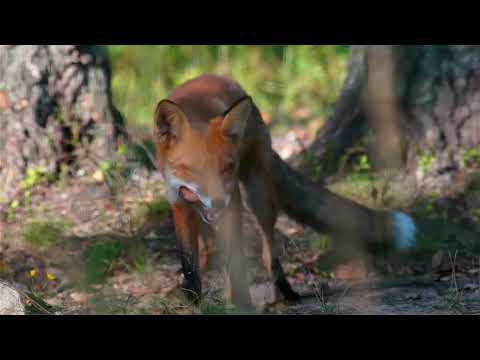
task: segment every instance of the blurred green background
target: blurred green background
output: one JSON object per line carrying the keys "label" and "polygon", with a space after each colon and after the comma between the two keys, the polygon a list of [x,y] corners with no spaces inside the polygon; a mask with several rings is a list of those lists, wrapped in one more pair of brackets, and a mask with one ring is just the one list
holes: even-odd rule
{"label": "blurred green background", "polygon": [[153,111],[158,101],[163,98],[167,97],[172,88],[191,78],[204,73],[212,73],[230,76],[237,80],[254,99],[263,114],[273,133],[281,134],[292,127],[301,128],[314,132],[320,128],[332,109],[345,76],[349,52],[349,45],[319,45],[311,46],[289,45],[257,46],[251,45],[112,45],[108,47],[112,62],[113,70],[112,88],[115,103],[127,120],[127,127],[150,130]]}

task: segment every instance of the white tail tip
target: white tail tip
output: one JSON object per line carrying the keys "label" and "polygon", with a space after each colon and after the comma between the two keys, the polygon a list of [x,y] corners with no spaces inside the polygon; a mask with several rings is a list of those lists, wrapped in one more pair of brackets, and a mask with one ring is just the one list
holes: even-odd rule
{"label": "white tail tip", "polygon": [[394,243],[396,248],[401,251],[407,251],[414,247],[416,242],[416,236],[417,228],[415,222],[411,217],[404,213],[396,211],[392,213],[392,219],[394,235]]}

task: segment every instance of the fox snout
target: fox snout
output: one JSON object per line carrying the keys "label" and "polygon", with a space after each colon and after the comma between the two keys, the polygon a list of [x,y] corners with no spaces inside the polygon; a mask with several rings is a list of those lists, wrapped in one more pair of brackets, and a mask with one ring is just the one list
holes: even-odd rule
{"label": "fox snout", "polygon": [[190,189],[182,185],[179,190],[182,198],[188,202],[192,204],[199,214],[203,221],[209,224],[212,224],[218,221],[222,214],[224,209],[229,205],[230,200],[230,196],[214,199],[213,200],[206,196],[202,195],[197,192]]}

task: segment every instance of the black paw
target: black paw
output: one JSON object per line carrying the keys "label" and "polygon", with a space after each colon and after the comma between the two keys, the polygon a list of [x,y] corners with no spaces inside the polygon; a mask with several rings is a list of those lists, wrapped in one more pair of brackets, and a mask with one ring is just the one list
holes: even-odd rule
{"label": "black paw", "polygon": [[296,303],[300,301],[303,297],[300,294],[293,290],[290,284],[282,281],[276,284],[277,290],[277,292],[285,302],[292,303]]}
{"label": "black paw", "polygon": [[181,287],[183,291],[187,297],[189,301],[193,302],[193,304],[198,305],[201,299],[201,285],[197,283],[198,282],[185,280],[182,284]]}
{"label": "black paw", "polygon": [[282,293],[284,300],[289,303],[296,303],[300,301],[303,297],[298,293],[290,289],[289,291],[283,292]]}

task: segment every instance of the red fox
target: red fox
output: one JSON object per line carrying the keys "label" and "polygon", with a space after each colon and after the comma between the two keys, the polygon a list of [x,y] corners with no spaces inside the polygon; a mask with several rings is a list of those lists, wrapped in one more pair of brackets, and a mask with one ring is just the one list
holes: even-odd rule
{"label": "red fox", "polygon": [[415,223],[408,215],[398,212],[380,212],[369,209],[317,186],[291,168],[273,151],[269,131],[251,97],[246,94],[239,84],[229,78],[212,75],[203,75],[187,82],[173,90],[168,99],[160,101],[156,108],[154,120],[154,138],[157,155],[157,166],[164,178],[167,188],[167,197],[172,207],[174,221],[180,249],[182,270],[184,277],[183,287],[197,303],[201,298],[201,272],[205,269],[212,241],[216,241],[222,250],[227,276],[227,299],[239,306],[251,306],[242,238],[242,201],[239,185],[243,185],[247,197],[246,202],[256,217],[262,230],[262,261],[274,285],[276,299],[281,296],[288,301],[300,300],[299,294],[293,290],[286,277],[280,262],[281,248],[274,240],[274,228],[279,210],[283,210],[291,217],[318,230],[350,235],[360,242],[391,242],[397,249],[406,250],[415,244]]}

